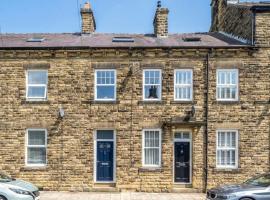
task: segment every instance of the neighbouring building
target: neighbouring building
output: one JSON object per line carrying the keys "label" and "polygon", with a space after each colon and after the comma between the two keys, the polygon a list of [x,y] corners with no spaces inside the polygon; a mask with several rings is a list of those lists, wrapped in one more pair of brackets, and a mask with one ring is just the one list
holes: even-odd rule
{"label": "neighbouring building", "polygon": [[88,2],[81,8],[82,22],[82,33],[54,34],[0,34],[0,170],[36,184],[45,190],[96,191],[121,191],[126,190],[152,192],[183,192],[187,190],[203,191],[207,188],[223,184],[240,182],[255,174],[269,171],[270,135],[269,101],[270,95],[270,3],[239,3],[238,1],[212,0],[212,25],[209,33],[168,34],[168,9],[162,7],[159,1],[153,23],[154,27],[154,34],[109,34],[95,33],[96,25],[93,10]]}

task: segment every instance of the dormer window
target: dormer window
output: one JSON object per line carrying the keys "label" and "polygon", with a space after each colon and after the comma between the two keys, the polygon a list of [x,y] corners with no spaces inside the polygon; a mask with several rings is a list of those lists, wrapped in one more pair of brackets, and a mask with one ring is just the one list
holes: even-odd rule
{"label": "dormer window", "polygon": [[143,100],[150,101],[156,101],[161,100],[161,70],[157,69],[148,69],[143,71]]}

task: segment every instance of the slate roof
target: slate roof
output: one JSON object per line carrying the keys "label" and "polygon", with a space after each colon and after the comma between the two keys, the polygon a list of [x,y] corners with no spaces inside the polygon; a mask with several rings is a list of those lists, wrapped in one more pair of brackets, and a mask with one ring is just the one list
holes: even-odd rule
{"label": "slate roof", "polygon": [[[30,49],[41,48],[122,48],[130,48],[134,47],[141,48],[160,48],[164,47],[183,48],[207,48],[211,47],[215,48],[222,47],[226,48],[235,47],[242,47],[249,45],[230,37],[224,35],[220,33],[199,33],[177,34],[171,34],[166,38],[158,38],[150,34],[146,35],[142,34],[106,34],[96,33],[89,35],[82,35],[79,33],[61,33],[57,34],[51,33],[46,34],[0,34],[0,49],[6,49],[10,48],[15,49],[25,48]],[[134,42],[112,42],[114,37],[130,37],[134,39]],[[27,40],[34,37],[38,37],[45,38],[45,40],[41,42],[27,42]],[[193,41],[186,42],[184,38],[200,38],[200,41],[195,42]]]}

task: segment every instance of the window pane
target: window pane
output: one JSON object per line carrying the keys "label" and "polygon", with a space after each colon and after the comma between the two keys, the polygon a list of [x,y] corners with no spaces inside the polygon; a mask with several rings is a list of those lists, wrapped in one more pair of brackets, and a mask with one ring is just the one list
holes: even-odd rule
{"label": "window pane", "polygon": [[220,146],[218,147],[225,147],[225,133],[224,132],[220,132],[219,135],[219,144]]}
{"label": "window pane", "polygon": [[96,74],[97,78],[96,76],[97,84],[115,84],[115,71],[97,71]]}
{"label": "window pane", "polygon": [[41,130],[40,131],[38,130],[29,130],[28,133],[28,145],[45,145],[46,136],[45,131]]}
{"label": "window pane", "polygon": [[115,86],[97,86],[97,99],[113,99],[115,98],[114,94],[115,92],[114,90]]}
{"label": "window pane", "polygon": [[236,72],[232,72],[231,74],[232,78],[231,80],[231,84],[237,84],[236,79],[237,79],[236,76]]}
{"label": "window pane", "polygon": [[234,99],[236,98],[236,88],[234,87],[235,88],[231,88],[231,98]]}
{"label": "window pane", "polygon": [[28,71],[28,84],[47,84],[47,72],[45,71]]}
{"label": "window pane", "polygon": [[159,149],[145,149],[145,164],[148,165],[159,165]]}
{"label": "window pane", "polygon": [[97,130],[97,139],[113,139],[114,137],[114,131],[112,130]]}
{"label": "window pane", "polygon": [[226,135],[226,147],[230,147],[231,145],[231,136],[230,132],[227,132]]}
{"label": "window pane", "polygon": [[226,84],[230,84],[231,82],[231,73],[230,72],[226,72]]}
{"label": "window pane", "polygon": [[159,99],[160,97],[160,86],[154,85],[148,85],[143,87],[146,89],[144,90],[145,94],[145,99]]}
{"label": "window pane", "polygon": [[182,137],[182,133],[175,133],[175,138],[177,139],[181,139]]}
{"label": "window pane", "polygon": [[231,165],[233,165],[233,167],[236,163],[235,151],[233,149],[231,152]]}
{"label": "window pane", "polygon": [[221,165],[225,165],[225,151],[221,151]]}
{"label": "window pane", "polygon": [[190,134],[186,132],[183,133],[183,138],[185,139],[189,139],[190,138]]}
{"label": "window pane", "polygon": [[236,147],[236,133],[234,132],[230,133],[232,134],[231,137],[232,135],[232,140],[231,147]]}
{"label": "window pane", "polygon": [[30,164],[46,164],[46,148],[34,148],[28,147],[28,154],[27,163]]}
{"label": "window pane", "polygon": [[159,147],[159,131],[145,131],[145,136],[144,134],[145,140],[145,147]]}
{"label": "window pane", "polygon": [[42,98],[46,98],[45,93],[46,87],[44,86],[37,86],[39,87],[33,86],[28,86],[28,92],[27,97]]}

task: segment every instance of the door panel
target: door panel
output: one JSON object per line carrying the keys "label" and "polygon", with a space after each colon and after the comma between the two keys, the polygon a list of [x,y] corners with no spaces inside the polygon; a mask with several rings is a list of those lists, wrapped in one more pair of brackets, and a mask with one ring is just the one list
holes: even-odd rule
{"label": "door panel", "polygon": [[175,160],[174,166],[175,174],[175,182],[184,183],[189,183],[190,181],[190,142],[175,142],[174,152]]}
{"label": "door panel", "polygon": [[96,176],[97,181],[113,181],[113,176],[114,160],[114,145],[113,147],[114,143],[111,141],[97,141],[97,161],[96,165],[97,178]]}

